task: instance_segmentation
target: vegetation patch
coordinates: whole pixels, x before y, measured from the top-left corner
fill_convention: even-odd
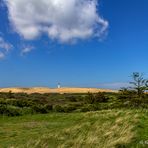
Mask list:
[[[0,139],[0,147],[20,147],[25,148],[23,147],[34,148],[40,147],[47,148],[45,147],[59,148],[63,147],[64,148],[74,147],[81,148],[88,148],[92,147],[95,148],[126,147],[131,147],[142,146],[140,143],[141,140],[146,140],[147,136],[148,128],[144,125],[148,124],[147,111],[133,110],[120,110],[104,110],[95,112],[79,113],[69,113],[71,114],[63,113],[52,113],[44,115],[30,115],[18,117],[0,117],[0,132],[1,130]],[[143,130],[145,134],[142,134]]]

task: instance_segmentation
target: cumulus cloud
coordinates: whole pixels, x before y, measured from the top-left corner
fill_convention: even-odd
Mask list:
[[[9,15],[9,19],[15,30],[18,33],[26,39],[28,40],[32,40],[42,35],[42,34],[46,34],[48,35],[50,39],[57,40],[61,42],[67,42],[79,39],[87,39],[93,37],[98,37],[100,38],[106,31],[108,26],[108,22],[102,18],[101,18],[97,9],[98,4],[98,0],[3,0],[6,4],[8,8]]]
[[[22,56],[26,54],[31,52],[34,48],[33,46],[24,46],[21,51],[21,54]]]
[[[4,38],[0,36],[0,59],[3,59],[6,55],[13,47],[13,45],[7,42],[3,39]]]

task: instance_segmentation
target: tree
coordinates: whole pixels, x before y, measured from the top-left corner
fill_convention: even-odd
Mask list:
[[[144,79],[143,74],[138,72],[134,72],[131,76],[132,76],[133,81],[129,83],[133,85],[134,86],[130,87],[132,89],[136,91],[139,98],[141,98],[144,93],[148,88],[148,80],[146,79]]]

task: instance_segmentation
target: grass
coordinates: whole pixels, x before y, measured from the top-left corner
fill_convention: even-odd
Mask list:
[[[51,113],[43,115],[43,114],[21,116],[17,117],[12,117],[0,116],[0,147],[5,148],[13,147],[14,148],[75,148],[134,148],[145,148],[148,146],[145,141],[148,141],[148,114],[147,110],[119,110],[116,109],[112,110],[104,110],[95,112],[79,113],[68,113],[70,114],[62,113]]]

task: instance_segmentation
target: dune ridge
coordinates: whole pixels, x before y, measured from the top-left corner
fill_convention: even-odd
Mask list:
[[[11,91],[13,93],[29,93],[27,94],[36,93],[42,93],[40,94],[49,93],[85,93],[89,92],[93,93],[102,92],[118,92],[115,90],[106,89],[94,88],[72,88],[68,87],[56,88],[40,87],[23,88],[20,87],[15,87],[11,88],[0,88],[0,92],[9,92]]]

